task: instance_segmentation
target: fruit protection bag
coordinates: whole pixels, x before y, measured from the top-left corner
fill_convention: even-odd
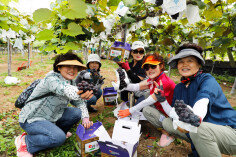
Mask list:
[[[194,126],[190,124],[180,121],[179,122],[179,117],[176,112],[174,106],[170,112],[170,115],[169,115],[172,119],[173,117],[173,128],[176,130],[178,126],[181,128],[193,133],[197,133],[197,127]],[[191,110],[193,109],[189,106],[186,106]]]

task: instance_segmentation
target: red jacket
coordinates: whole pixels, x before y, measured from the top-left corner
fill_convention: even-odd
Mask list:
[[[163,71],[162,74],[159,75],[155,80],[158,84],[159,86],[160,84],[159,80],[160,81],[161,79],[163,86],[163,88],[165,95],[166,98],[168,103],[171,105],[172,103],[173,96],[174,92],[175,84]],[[151,79],[148,79],[147,82],[149,83],[150,95],[154,93],[154,90],[156,87],[154,83],[152,83]],[[160,102],[157,101],[154,105],[155,105],[157,109],[167,116],[167,115],[163,109],[160,103]]]

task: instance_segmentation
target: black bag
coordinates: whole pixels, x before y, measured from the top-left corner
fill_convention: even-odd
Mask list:
[[[41,79],[38,79],[36,80],[29,86],[23,91],[17,99],[15,103],[15,107],[20,108],[20,109],[24,107],[26,103],[28,98],[29,98],[36,86],[40,83]],[[50,93],[48,93],[44,95],[37,97],[31,100],[30,101],[42,98],[46,96],[47,96],[51,95],[51,91]]]

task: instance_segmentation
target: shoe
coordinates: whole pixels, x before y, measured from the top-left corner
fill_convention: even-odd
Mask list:
[[[174,141],[174,137],[168,136],[166,134],[162,134],[160,140],[157,144],[159,145],[157,146],[164,147],[165,147],[169,145]]]
[[[90,113],[94,113],[98,112],[98,110],[90,106],[88,106],[88,110]]]
[[[72,134],[71,132],[67,132],[66,134],[66,138],[68,138],[73,135]]]
[[[26,134],[27,133],[23,133],[23,134],[17,137],[16,136],[15,143],[17,150],[17,156],[20,157],[33,157],[33,155],[27,151],[27,147],[25,141],[24,142],[23,138]]]

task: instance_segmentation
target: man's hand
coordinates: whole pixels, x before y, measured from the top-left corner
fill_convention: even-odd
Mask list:
[[[86,129],[90,128],[93,124],[93,122],[88,120],[90,119],[86,117],[84,119],[83,117],[82,124]]]
[[[77,92],[78,96],[79,94],[81,98],[87,100],[91,99],[93,96],[93,91],[92,90],[90,91],[86,91],[84,94],[83,91],[84,90],[80,90]],[[81,94],[82,92],[83,94]]]
[[[119,117],[124,118],[132,114],[129,112],[129,109],[124,109],[126,110],[119,110],[118,113],[119,111],[118,115]]]
[[[162,102],[164,102],[166,100],[164,92],[163,87],[162,81],[160,79],[160,87],[158,84],[158,82],[157,84],[154,80],[154,82],[156,86],[155,91],[154,89],[154,93],[156,97],[157,101]]]

